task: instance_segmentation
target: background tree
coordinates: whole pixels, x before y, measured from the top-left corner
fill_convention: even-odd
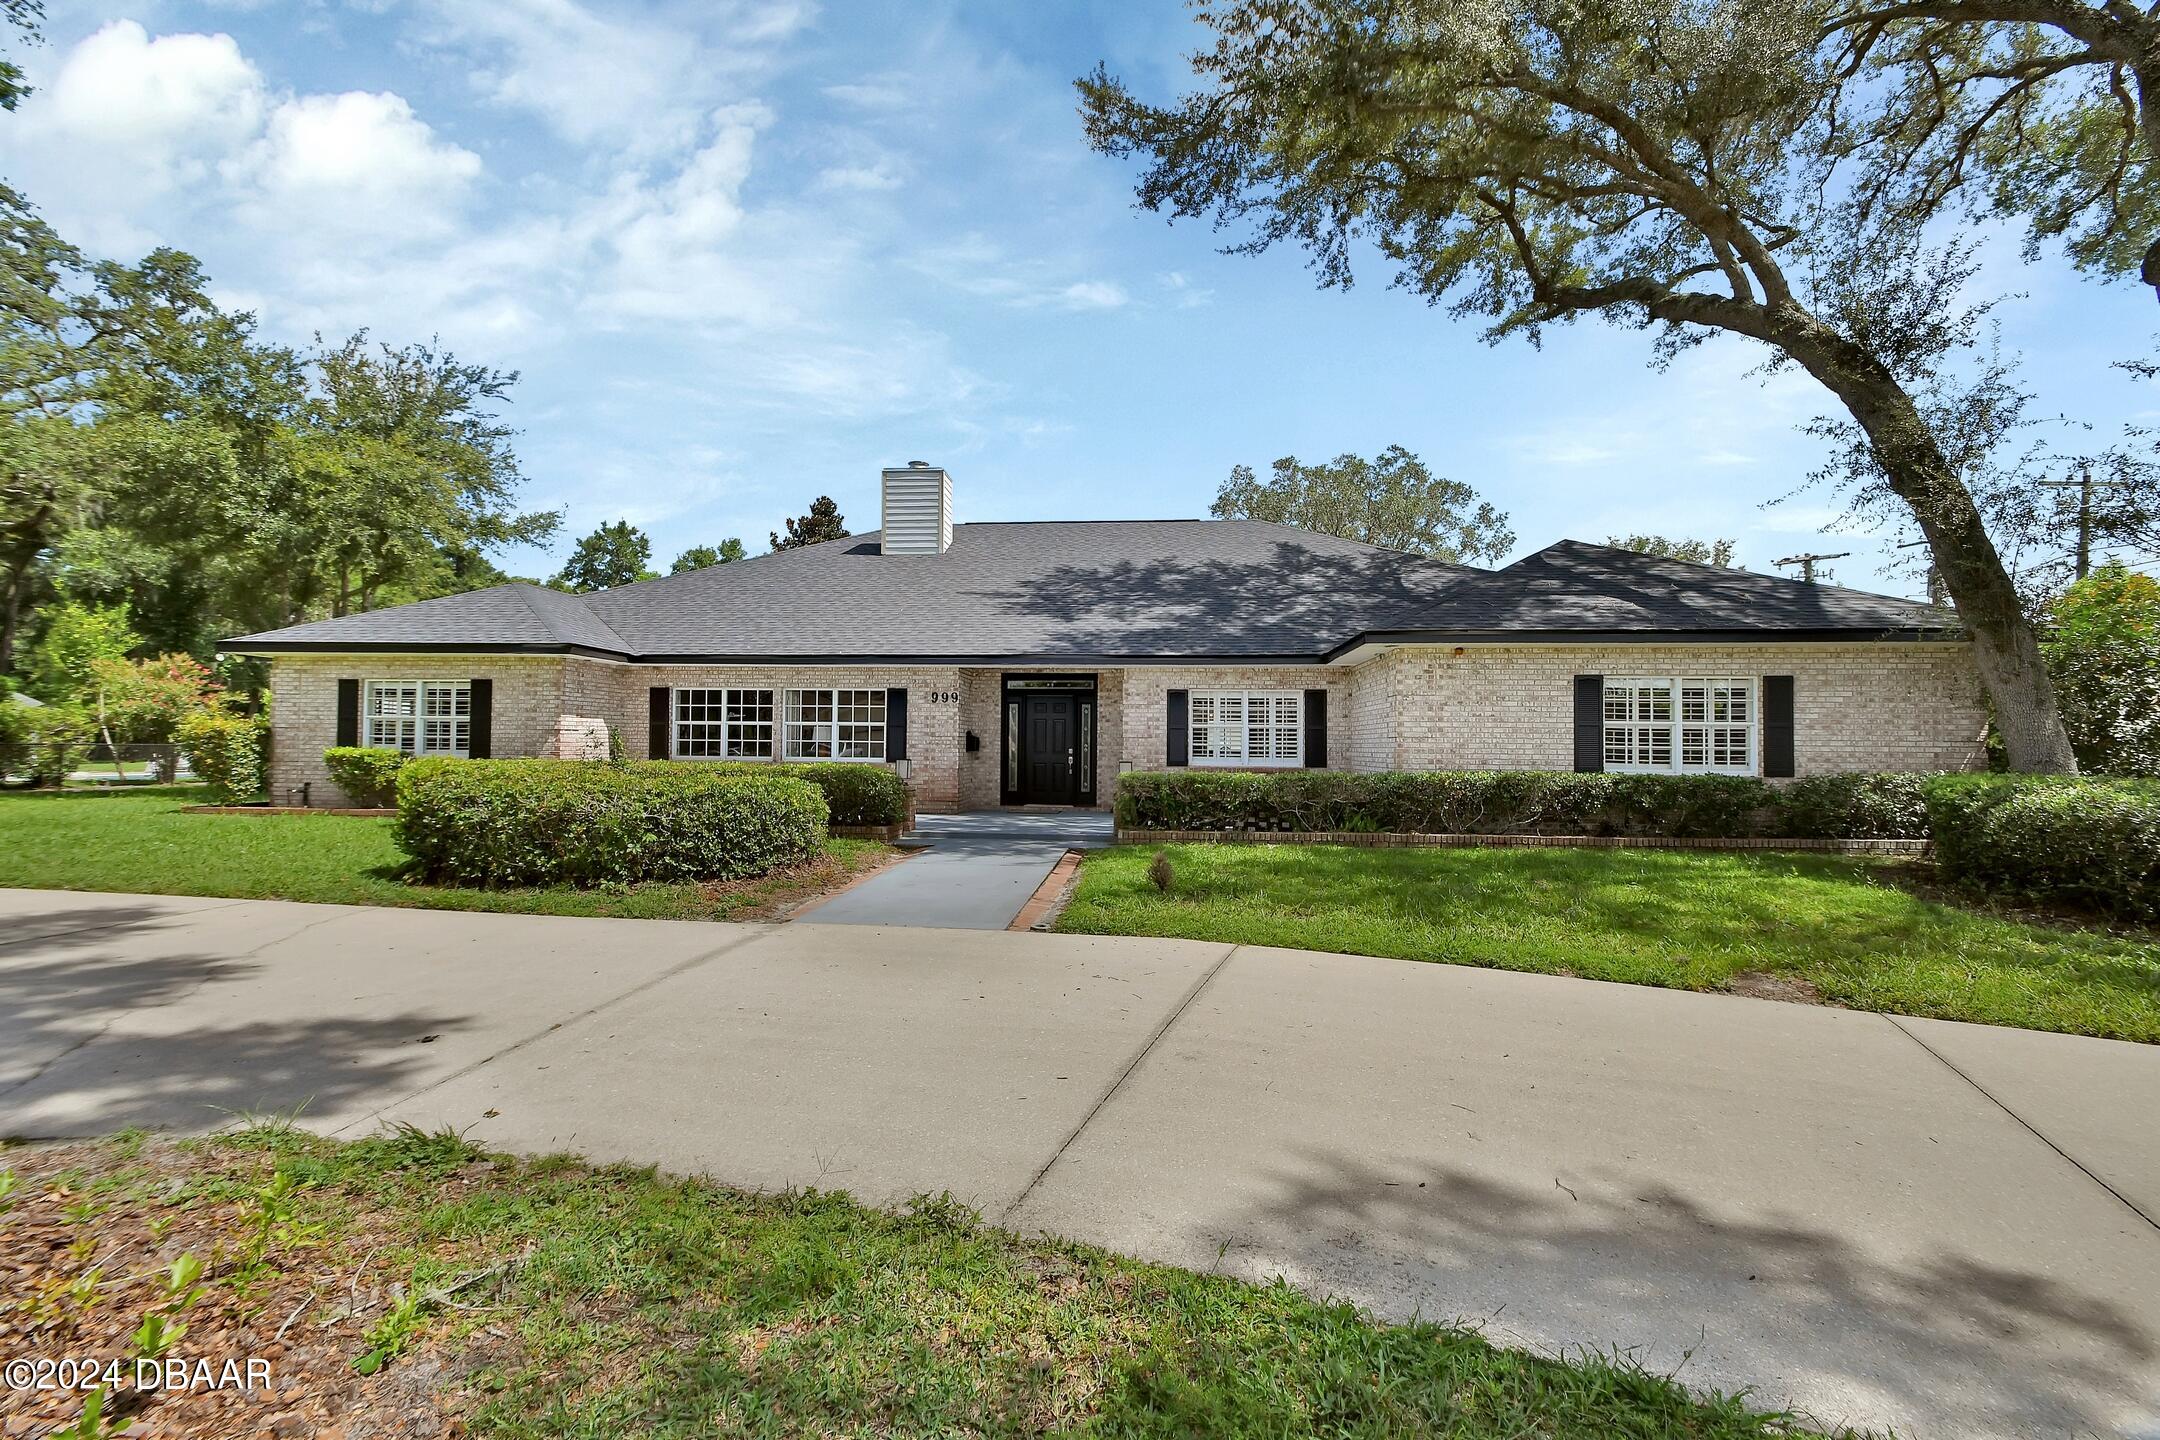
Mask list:
[[[1662,356],[1721,332],[1749,339],[1823,383],[1869,439],[1889,491],[1908,507],[1970,635],[2013,769],[2064,772],[2076,766],[2031,625],[1977,508],[1908,392],[1909,356],[1924,353],[1947,296],[1924,276],[1884,276],[1888,289],[1864,289],[1838,267],[1856,246],[1881,249],[1912,233],[1823,191],[1819,119],[1838,83],[1820,39],[1820,9],[1802,0],[1473,0],[1405,5],[1396,0],[1242,0],[1201,12],[1216,39],[1193,60],[1203,87],[1168,108],[1143,103],[1101,69],[1079,82],[1089,139],[1105,153],[1146,157],[1137,193],[1148,207],[1252,227],[1240,252],[1292,240],[1310,250],[1323,284],[1348,285],[1354,244],[1369,241],[1415,294],[1491,320],[1488,338],[1523,335],[1587,314],[1658,329]]]
[[[850,534],[835,502],[828,496],[819,496],[812,503],[806,515],[786,520],[786,533],[784,537],[778,532],[770,532],[771,551],[777,552],[846,537]]]
[[[169,743],[187,715],[215,703],[221,689],[206,666],[188,655],[167,654],[148,659],[101,658],[90,665],[90,696],[85,708],[94,716],[118,777],[125,779],[125,767],[119,752],[122,744]]]
[[[1455,563],[1497,563],[1516,542],[1504,513],[1480,499],[1470,485],[1433,475],[1414,453],[1392,445],[1373,461],[1346,453],[1329,462],[1303,466],[1293,457],[1278,458],[1265,482],[1249,466],[1235,466],[1209,509],[1215,517],[1271,521]]]
[[[34,41],[39,38],[38,25],[43,13],[42,0],[0,0],[0,23],[21,33],[24,37]],[[0,60],[0,109],[13,110],[29,89],[23,82],[21,68],[10,61]]]
[[[1609,546],[1651,555],[1725,568],[1732,568],[1736,547],[1735,540],[1720,538],[1706,541],[1692,538],[1637,534],[1624,537],[1609,536],[1605,543]]]
[[[70,602],[56,609],[31,656],[28,668],[28,693],[51,704],[80,704],[87,701],[95,687],[98,667],[103,663],[121,661],[141,642],[122,607],[94,608]]]
[[[2050,605],[2043,647],[2062,700],[2066,723],[2083,768],[2117,774],[2160,776],[2160,581],[2112,561],[2071,586]]]
[[[2109,275],[2131,275],[2160,290],[2160,91],[2160,9],[2113,0],[1840,0],[1825,25],[1839,88],[1827,112],[1833,153],[1863,161],[1860,194],[1911,221],[1924,221],[1963,197],[1978,209],[2025,221],[2033,244],[2064,236],[2074,264]]]
[[[670,573],[674,574],[728,563],[745,558],[747,549],[739,538],[726,538],[716,547],[709,545],[695,545],[682,552],[672,563]]]
[[[572,555],[552,583],[575,592],[590,592],[618,587],[655,576],[647,567],[651,553],[650,539],[625,519],[602,526],[578,541]]]

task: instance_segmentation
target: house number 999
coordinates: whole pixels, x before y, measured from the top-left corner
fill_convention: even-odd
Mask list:
[[[927,693],[927,699],[929,703],[958,703],[961,697],[958,691],[932,690]]]

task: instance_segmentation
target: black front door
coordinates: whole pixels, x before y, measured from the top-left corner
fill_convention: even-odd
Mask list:
[[[1077,698],[1073,693],[1024,693],[1021,706],[1021,802],[1037,804],[1071,804],[1077,801]]]

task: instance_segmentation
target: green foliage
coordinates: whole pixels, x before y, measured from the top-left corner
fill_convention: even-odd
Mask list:
[[[741,560],[746,557],[747,551],[742,540],[732,537],[722,541],[718,547],[700,544],[689,548],[676,557],[671,566],[670,573],[677,574]]]
[[[1645,554],[1731,569],[1737,544],[1733,539],[1719,538],[1706,541],[1692,538],[1637,534],[1624,537],[1608,536],[1605,542],[1608,546],[1634,551]]]
[[[126,607],[151,646],[206,655],[219,636],[473,587],[493,578],[484,553],[503,544],[545,540],[560,516],[521,513],[513,502],[522,477],[499,411],[516,376],[464,363],[429,346],[372,346],[364,334],[301,351],[263,340],[252,315],[221,311],[196,260],[160,249],[133,265],[90,261],[43,222],[21,195],[0,185],[0,670],[16,660],[18,616],[33,634],[57,602]]]
[[[1990,775],[1939,776],[1925,787],[1939,870],[1945,877],[1993,896],[2069,906],[2119,918],[2150,922],[2160,920],[2160,780]]]
[[[74,703],[57,703],[34,708],[20,707],[21,731],[30,772],[40,784],[58,788],[79,765],[98,737],[94,715]]]
[[[398,773],[410,758],[398,750],[380,747],[332,747],[324,752],[325,763],[331,778],[357,807],[387,807],[395,803]]]
[[[1778,790],[1778,803],[1784,814],[1779,832],[1787,836],[1838,839],[1924,838],[1929,834],[1924,789],[1930,777],[1924,773],[1836,773],[1800,779]]]
[[[719,762],[705,767],[724,772],[752,776],[780,774],[798,777],[815,785],[825,794],[831,825],[880,826],[904,823],[909,813],[908,789],[895,773],[881,765],[832,762],[767,763],[763,762]]]
[[[828,496],[818,496],[805,516],[786,519],[786,533],[784,537],[778,532],[770,532],[770,548],[775,552],[847,537],[849,532],[835,502]]]
[[[2106,564],[2072,586],[2050,606],[2041,646],[2081,770],[2136,776],[2160,776],[2160,580],[2125,568],[2119,561]]]
[[[27,669],[29,693],[50,703],[89,703],[96,688],[99,664],[120,661],[140,643],[124,606],[95,607],[70,602],[50,612],[43,634],[30,654]]]
[[[364,1337],[368,1349],[353,1361],[353,1370],[362,1375],[372,1375],[407,1348],[419,1331],[427,1299],[416,1284],[407,1289],[369,1329]]]
[[[1210,507],[1216,518],[1243,518],[1275,522],[1452,563],[1498,563],[1516,542],[1504,513],[1480,499],[1470,485],[1433,475],[1416,455],[1396,444],[1371,461],[1346,453],[1327,463],[1304,465],[1291,456],[1275,460],[1270,478],[1262,483],[1248,465],[1235,466]]]
[[[781,774],[745,775],[702,766],[652,761],[622,765],[558,760],[460,760],[429,757],[404,766],[398,779],[398,839],[427,879],[492,886],[724,880],[753,876],[807,860],[818,851],[829,811],[820,790],[802,778]]]
[[[180,721],[175,737],[195,774],[210,787],[221,804],[248,803],[262,797],[267,781],[271,728],[269,718],[221,706],[194,711]]]
[[[222,691],[207,667],[186,654],[167,654],[148,659],[101,659],[91,664],[92,706],[99,724],[116,744],[170,742],[183,720],[190,714],[216,703]]]
[[[1911,799],[1917,776],[1829,776],[1783,789],[1749,777],[1546,772],[1394,772],[1359,774],[1325,771],[1241,772],[1187,771],[1128,773],[1118,782],[1115,804],[1120,825],[1148,829],[1717,837],[1911,838],[1920,835],[1920,813]]]
[[[654,577],[647,568],[651,555],[651,541],[642,531],[623,520],[602,525],[578,541],[572,554],[552,583],[575,592],[591,592],[613,588]]]

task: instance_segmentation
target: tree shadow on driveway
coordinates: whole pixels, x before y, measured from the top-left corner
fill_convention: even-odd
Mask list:
[[[1226,1262],[1255,1279],[1279,1272],[1306,1288],[1344,1296],[1388,1314],[1486,1325],[1497,1341],[1543,1348],[1619,1346],[1689,1382],[1729,1391],[1754,1384],[1760,1404],[1800,1403],[1828,1423],[1896,1424],[1901,1435],[2119,1435],[2131,1414],[2152,1425],[2160,1383],[2160,1236],[2125,1209],[2126,1227],[2065,1250],[2052,1245],[2015,1264],[1959,1243],[1988,1225],[1948,1222],[1938,1243],[1923,1251],[1876,1250],[1797,1214],[1725,1215],[1668,1184],[1644,1185],[1639,1176],[1571,1175],[1543,1190],[1409,1157],[1390,1170],[1316,1146],[1280,1155],[1266,1202],[1235,1213],[1207,1240],[1231,1243]],[[2036,1237],[2066,1217],[2031,1214]]]
[[[390,1016],[270,1015],[247,1019],[247,982],[264,969],[257,955],[335,917],[302,918],[238,955],[211,955],[177,932],[174,953],[157,954],[143,944],[161,930],[204,914],[124,905],[9,916],[9,935],[0,941],[0,1136],[16,1139],[92,1136],[132,1126],[201,1130],[250,1114],[330,1113],[376,1097],[387,1099],[416,1086],[434,1040],[468,1027],[469,1017],[420,1011]]]

